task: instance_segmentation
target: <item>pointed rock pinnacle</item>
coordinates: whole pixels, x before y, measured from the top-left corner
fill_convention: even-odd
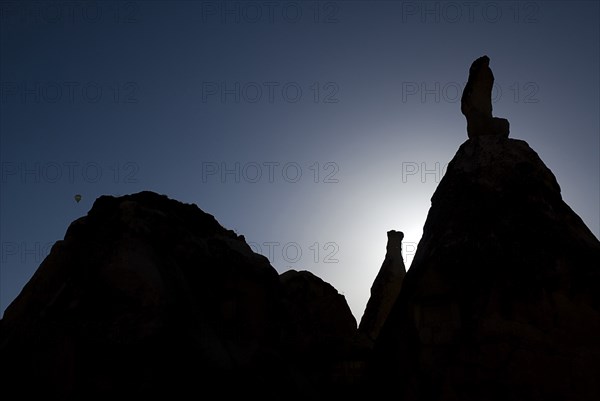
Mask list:
[[[483,135],[499,135],[503,137],[508,137],[509,133],[509,123],[507,119],[494,117],[492,115],[492,104],[491,99],[494,77],[489,65],[490,58],[484,55],[473,62],[470,68],[469,73],[468,81],[464,89],[461,99],[461,111],[465,116],[467,120],[467,129],[468,137],[471,138]]]

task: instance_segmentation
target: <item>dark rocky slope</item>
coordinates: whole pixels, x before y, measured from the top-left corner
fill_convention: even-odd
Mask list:
[[[458,150],[433,196],[424,231],[412,264],[402,283],[402,288],[376,343],[368,375],[370,389],[381,394],[393,393],[400,400],[455,400],[466,401],[499,400],[600,400],[600,299],[600,243],[579,217],[563,200],[557,179],[525,141],[508,138],[508,121],[491,117],[491,94],[493,79],[488,57],[484,56],[473,62],[461,101],[469,138]]]
[[[351,370],[358,347],[356,340],[356,322],[343,296],[332,286],[310,272],[290,270],[280,275],[283,291],[283,304],[285,321],[283,325],[282,348],[286,360],[294,362],[294,366],[302,373],[303,379],[315,384],[310,386],[300,385],[299,395],[304,399],[328,399],[339,397],[343,394],[348,396],[356,381],[355,372]]]
[[[253,396],[271,400],[300,399],[302,392],[319,395],[332,379],[331,371],[324,372],[315,379],[313,373],[319,360],[306,356],[318,354],[316,350],[329,345],[327,335],[320,336],[292,330],[290,312],[302,319],[302,325],[328,328],[335,341],[353,337],[356,324],[343,297],[328,284],[321,282],[298,287],[293,284],[295,272],[280,277],[265,257],[253,253],[242,237],[222,227],[214,218],[194,205],[184,204],[149,191],[116,198],[108,196],[100,197],[86,216],[71,223],[63,241],[58,241],[30,281],[6,311],[1,323],[0,354],[4,393],[60,399],[81,399],[131,396],[198,397],[214,394],[225,400]],[[306,352],[302,360],[291,358],[289,349],[301,349]],[[323,305],[309,293],[323,291]],[[330,355],[329,363],[336,364],[341,355]],[[320,311],[315,315],[303,315],[301,311]]]
[[[553,174],[525,142],[496,135],[485,135],[469,139],[460,147],[432,198],[432,203],[414,260],[404,279],[401,292],[376,344],[371,373],[374,389],[393,392],[401,400],[585,400],[600,399],[600,294],[600,243],[581,220],[561,198],[560,188]]]

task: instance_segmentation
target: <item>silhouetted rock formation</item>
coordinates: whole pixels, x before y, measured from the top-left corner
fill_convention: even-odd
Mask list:
[[[217,396],[219,400],[355,400],[393,398],[405,401],[538,401],[555,400],[586,401],[600,398],[600,242],[562,199],[556,178],[525,141],[508,139],[508,121],[491,117],[491,90],[494,79],[485,56],[473,62],[461,107],[467,119],[469,139],[461,145],[433,196],[423,235],[409,271],[405,273],[401,252],[402,232],[388,231],[387,255],[375,280],[359,330],[342,294],[309,272],[289,271],[279,276],[265,257],[253,253],[245,240],[196,207],[148,191],[117,198],[106,196],[98,198],[88,215],[73,222],[0,321],[0,376],[3,380],[2,395],[18,394],[21,398],[80,399],[149,398],[181,399]]]
[[[335,354],[335,348],[344,346],[344,342],[352,341],[356,331],[356,322],[343,295],[339,294],[335,288],[310,272],[290,270],[280,275],[283,291],[284,307],[288,318],[284,331],[284,340],[295,353],[302,357],[312,358],[311,353],[317,353],[317,358],[326,357],[328,353]]]
[[[491,99],[494,80],[493,74],[489,66],[490,59],[486,56],[482,56],[473,62],[470,68],[469,73],[468,81],[464,89],[461,99],[461,110],[467,120],[467,129],[468,137],[471,138],[483,135],[499,135],[503,137],[508,137],[509,133],[509,123],[507,119],[492,117],[492,103]]]
[[[290,270],[280,275],[283,291],[284,308],[286,320],[283,326],[282,338],[286,359],[294,361],[297,368],[304,372],[303,377],[314,385],[302,386],[303,396],[309,399],[327,399],[326,395],[332,396],[340,394],[340,385],[346,384],[340,378],[339,367],[344,365],[351,356],[355,347],[354,342],[357,328],[356,321],[344,297],[332,286],[308,271]],[[308,393],[316,389],[322,394]]]
[[[555,177],[526,142],[497,136],[479,136],[466,141],[449,164],[446,173],[434,194],[422,237],[412,264],[404,279],[401,292],[376,342],[374,360],[370,374],[373,389],[393,392],[399,400],[600,400],[600,242],[563,200]]]
[[[387,232],[387,236],[388,240],[386,248],[386,256],[371,288],[371,294],[359,326],[359,331],[372,341],[376,339],[400,291],[403,279],[406,273],[401,248],[404,235],[402,232],[392,230]]]
[[[333,297],[334,288],[314,277],[307,289],[298,289],[292,276],[280,277],[265,257],[253,253],[242,237],[222,227],[214,218],[194,205],[184,204],[150,191],[116,198],[108,196],[98,198],[89,214],[71,223],[63,241],[58,241],[22,292],[6,311],[0,327],[0,353],[3,393],[56,399],[133,398],[162,396],[166,399],[213,394],[226,400],[258,396],[263,400],[295,399],[301,388],[314,393],[321,393],[304,369],[286,353],[288,348],[301,349],[313,354],[318,353],[312,347],[327,347],[330,333],[336,340],[353,331],[351,315],[343,297]],[[323,328],[321,335],[314,336],[306,330],[291,339],[289,311],[294,311],[301,322]],[[281,333],[286,333],[286,349],[282,348]],[[318,316],[308,316],[312,311],[319,311]],[[319,290],[323,297],[312,298]]]

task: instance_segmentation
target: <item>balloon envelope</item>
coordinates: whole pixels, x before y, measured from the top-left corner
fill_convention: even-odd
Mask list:
[[[78,204],[81,199],[83,197],[79,194],[76,194],[74,197],[74,199],[75,199]]]

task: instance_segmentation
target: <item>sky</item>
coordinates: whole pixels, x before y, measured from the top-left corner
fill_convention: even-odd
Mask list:
[[[557,177],[564,199],[596,236],[600,237],[600,55],[599,6],[598,1],[296,1],[114,1],[0,2],[0,314],[14,300],[56,241],[63,238],[69,223],[87,213],[100,195],[124,195],[148,189],[200,207],[226,227],[244,236],[253,250],[266,256],[279,273],[291,269],[311,271],[334,286],[345,297],[358,322],[364,311],[372,283],[384,258],[388,230],[404,231],[403,254],[408,269],[420,238],[432,196],[450,160],[466,138],[466,121],[460,110],[460,99],[472,60],[487,54],[494,74],[493,115],[510,120],[510,137],[527,141]]]

